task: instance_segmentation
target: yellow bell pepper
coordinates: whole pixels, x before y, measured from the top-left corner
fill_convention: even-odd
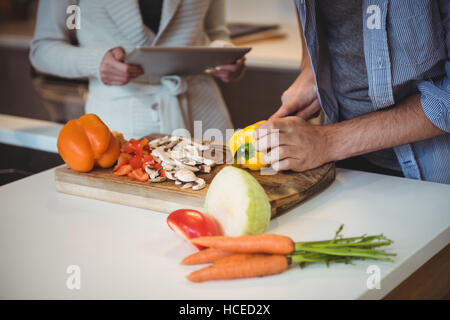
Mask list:
[[[229,147],[234,158],[234,163],[244,168],[247,168],[251,170],[256,171],[268,166],[264,161],[264,157],[265,153],[258,152],[254,146],[255,140],[253,136],[253,132],[263,123],[267,121],[260,121],[243,129],[236,131],[233,135],[229,141]]]

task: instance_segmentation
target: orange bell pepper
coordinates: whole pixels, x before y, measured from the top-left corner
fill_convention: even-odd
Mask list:
[[[121,153],[119,157],[116,165],[113,170],[114,172],[118,170],[123,166],[129,163],[129,162],[132,157],[130,154],[125,153]]]
[[[139,169],[135,169],[128,174],[128,177],[132,179],[130,180],[137,180],[141,182],[147,182],[150,178],[148,174],[141,169],[143,168],[137,168]]]
[[[133,170],[132,166],[128,164],[124,164],[126,165],[123,165],[113,173],[115,174],[113,175],[118,176],[125,176],[131,173]]]
[[[87,172],[92,170],[96,166],[107,168],[113,166],[119,157],[120,151],[120,143],[118,139],[114,137],[107,126],[101,121],[99,117],[93,114],[88,114],[77,119],[71,120],[62,128],[58,137],[57,145],[59,153],[67,165],[74,170],[81,172]]]

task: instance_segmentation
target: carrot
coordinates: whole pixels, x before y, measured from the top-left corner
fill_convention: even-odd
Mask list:
[[[186,265],[195,265],[200,264],[211,263],[228,256],[233,255],[233,252],[231,252],[219,249],[211,248],[207,248],[209,249],[202,250],[187,257],[182,260],[181,264]]]
[[[288,237],[280,235],[268,234],[260,234],[262,235],[257,235],[234,237],[220,236],[202,237],[191,239],[191,242],[197,245],[225,250],[240,253],[264,253],[279,254],[283,255],[292,253],[294,250],[294,242]]]
[[[261,257],[270,256],[267,254],[258,254],[240,253],[236,253],[238,254],[233,254],[226,257],[224,257],[214,262],[214,264],[220,264],[233,263],[247,260],[252,258],[259,257],[257,256]]]
[[[285,256],[279,255],[274,255],[260,256],[256,256],[242,261],[238,261],[233,263],[222,263],[214,264],[193,272],[187,276],[187,279],[192,282],[200,282],[212,280],[232,279],[257,277],[281,273],[287,269],[289,265],[288,260]]]

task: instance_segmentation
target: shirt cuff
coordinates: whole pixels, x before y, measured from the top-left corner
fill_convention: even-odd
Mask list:
[[[85,74],[91,78],[95,78],[101,80],[100,71],[100,66],[106,53],[114,47],[108,46],[98,46],[94,47],[90,46],[88,47],[81,47],[80,53],[78,59],[78,66],[81,74]]]
[[[421,102],[423,110],[428,119],[437,127],[446,132],[450,132],[450,79],[445,78],[436,83],[429,81],[423,81],[418,84],[418,88],[421,93]]]

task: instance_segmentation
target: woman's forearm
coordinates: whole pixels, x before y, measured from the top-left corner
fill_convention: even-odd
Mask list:
[[[72,46],[70,43],[69,31],[66,22],[67,16],[66,11],[71,2],[66,0],[58,1],[40,1],[34,38],[31,44],[30,57],[32,64],[38,71],[67,78],[96,77],[99,72],[99,67],[105,53],[111,48],[104,45],[85,47]]]

